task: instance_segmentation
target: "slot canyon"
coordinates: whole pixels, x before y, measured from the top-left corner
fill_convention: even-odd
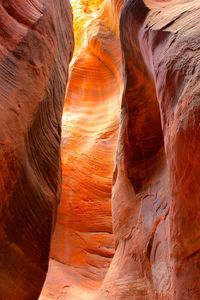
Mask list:
[[[189,300],[200,300],[200,66],[200,0],[77,0],[36,0],[0,0],[0,203],[0,300]]]

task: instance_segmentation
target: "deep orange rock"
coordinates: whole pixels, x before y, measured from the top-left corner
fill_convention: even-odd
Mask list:
[[[111,5],[106,1],[73,1],[74,25],[76,46],[71,66],[63,117],[62,152],[63,181],[61,203],[59,208],[56,228],[52,244],[52,250],[51,255],[54,259],[51,264],[47,281],[40,299],[47,299],[51,297],[63,297],[81,299],[82,288],[87,288],[86,299],[89,299],[90,290],[94,292],[100,285],[107,271],[114,253],[114,248],[112,230],[111,203],[111,196],[112,178],[118,133],[120,109],[120,103],[123,84],[122,77],[122,68],[119,32],[117,27],[118,15]],[[61,262],[64,266],[56,262]],[[55,271],[57,275],[54,277]]]
[[[72,54],[73,48],[72,20],[70,7],[66,1],[54,0],[38,1],[9,0],[0,2],[0,129],[0,249],[0,298],[4,300],[13,300],[38,299],[47,272],[49,255],[49,246],[60,195],[60,146],[61,118],[66,85],[68,64]]]
[[[199,199],[200,189],[199,184],[200,156],[199,129],[200,120],[199,107],[199,29],[200,6],[199,1],[172,0],[168,1],[140,0],[128,0],[123,7],[120,22],[120,31],[124,70],[123,83],[119,75],[121,67],[119,52],[115,52],[117,39],[119,14],[122,7],[122,1],[94,1],[93,5],[87,1],[83,2],[86,15],[82,14],[81,20],[75,16],[75,28],[79,34],[76,40],[75,60],[72,66],[63,123],[63,168],[64,174],[62,203],[59,211],[57,228],[52,247],[53,256],[63,264],[51,260],[51,268],[46,287],[48,291],[42,299],[59,299],[162,300],[200,300],[200,286]],[[118,102],[113,100],[116,90],[116,82],[120,82],[120,88],[125,85],[123,94],[120,133],[117,150],[116,169],[114,173],[112,200],[112,214],[115,245],[115,253],[108,271],[107,266],[103,267],[102,245],[106,245],[101,229],[111,230],[111,220],[109,206],[104,206],[110,195],[110,184],[115,138],[111,139],[110,132],[104,120],[109,120],[112,130],[117,114],[111,114]],[[112,104],[113,110],[105,115],[104,105],[108,102]],[[100,146],[102,140],[107,141],[105,153]],[[88,35],[83,34],[84,24],[90,25],[88,29]],[[99,119],[90,119],[94,112],[99,114]],[[91,232],[99,230],[99,236],[94,235],[91,239]],[[95,14],[98,5],[103,8]],[[115,63],[115,57],[119,58],[119,64]],[[111,43],[111,32],[115,34]],[[117,98],[121,95],[119,90]],[[108,240],[107,245],[112,245]],[[101,279],[105,276],[101,285]]]
[[[118,132],[120,101],[122,88],[121,57],[119,38],[114,30],[114,23],[110,23],[110,19],[107,14],[108,8],[106,3],[97,2],[95,6],[90,7],[88,3],[82,5],[78,4],[78,12],[74,4],[74,20],[76,46],[74,56],[74,61],[71,67],[63,119],[63,140],[62,147],[63,173],[62,198],[58,213],[58,219],[52,247],[52,257],[57,260],[80,269],[81,273],[98,281],[102,280],[113,256],[112,217],[111,219],[111,190],[115,151]],[[78,31],[87,26],[87,32]]]

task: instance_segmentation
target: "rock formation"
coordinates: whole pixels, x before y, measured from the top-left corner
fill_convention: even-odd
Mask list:
[[[59,207],[57,223],[52,245],[52,257],[55,261],[51,261],[48,279],[41,299],[48,299],[54,292],[58,296],[65,294],[69,299],[71,294],[78,300],[82,292],[73,291],[73,287],[80,288],[97,289],[101,283],[106,273],[114,253],[111,211],[111,190],[119,122],[122,87],[122,69],[119,33],[117,25],[118,11],[107,1],[72,1],[74,20],[75,44],[74,56],[71,66],[63,117],[62,152],[62,159],[63,179],[61,203]],[[64,264],[66,268],[57,262]],[[66,284],[71,287],[66,288]]]
[[[31,300],[38,299],[46,274],[48,265],[50,241],[60,195],[60,146],[61,118],[67,78],[67,70],[73,49],[73,40],[71,10],[67,1],[57,0],[34,0],[30,1],[22,0],[1,0],[0,5],[0,137],[0,262],[0,299],[5,300]]]
[[[199,239],[199,152],[199,86],[198,82],[199,70],[198,66],[199,52],[199,28],[200,4],[196,1],[179,1],[127,0],[122,10],[120,25],[120,31],[124,70],[124,93],[122,99],[121,125],[118,146],[112,199],[113,225],[115,244],[115,255],[101,287],[96,295],[88,293],[76,294],[76,299],[121,299],[196,300],[200,298]],[[94,73],[97,65],[91,56],[90,39],[83,39],[76,44],[86,43],[79,53],[75,53],[76,59],[72,67],[66,107],[69,127],[68,138],[69,144],[63,143],[64,171],[63,200],[60,210],[57,232],[62,233],[67,232],[68,246],[73,245],[70,250],[58,248],[60,236],[55,238],[56,243],[53,247],[55,257],[60,257],[62,262],[75,264],[80,267],[80,261],[88,277],[87,263],[92,261],[87,247],[92,245],[92,253],[97,254],[97,245],[101,245],[102,234],[96,245],[88,237],[88,232],[102,228],[96,215],[100,213],[105,227],[111,223],[102,216],[105,212],[99,204],[97,196],[100,181],[92,180],[93,166],[100,165],[102,178],[107,174],[102,168],[107,163],[111,164],[111,160],[106,160],[96,146],[96,137],[103,129],[105,137],[109,137],[110,131],[104,125],[103,119],[99,118],[99,127],[95,127],[96,123],[90,119],[89,115],[103,110],[99,96],[99,87],[111,100],[114,86],[110,84],[105,73],[100,73],[103,84],[95,84],[97,79]],[[107,8],[104,18],[114,9],[112,27],[106,27],[106,34],[100,25],[96,30],[96,21],[91,22],[88,31],[96,34],[93,44],[100,61],[109,66],[115,61],[115,54],[112,47],[111,56],[104,56],[105,44],[100,42],[102,37],[107,37],[107,45],[112,45],[107,29],[112,28],[117,32],[117,17],[122,5],[122,1],[105,1],[100,4]],[[86,18],[83,13],[81,20],[75,18],[75,23],[80,33]],[[102,267],[94,256],[92,262],[97,269],[96,276]],[[72,183],[64,180],[73,172],[78,175],[78,179],[74,175]],[[71,299],[67,289],[62,295],[62,299]],[[93,210],[88,210],[92,191],[94,196],[92,203]],[[72,149],[80,150],[75,159]],[[80,153],[89,153],[89,157],[81,158]],[[115,69],[119,70],[119,64],[114,63]],[[109,85],[109,94],[105,93],[105,89]],[[106,145],[112,147],[111,138]],[[71,250],[74,254],[76,259],[69,255]],[[77,187],[69,193],[71,186]],[[110,119],[114,115],[110,109]],[[74,232],[79,233],[76,239]],[[90,274],[93,281],[96,277]],[[91,94],[93,100],[90,107]],[[70,161],[71,166],[65,166]],[[91,218],[90,211],[95,218]],[[82,237],[82,244],[78,238]],[[113,101],[112,106],[118,103]],[[71,214],[75,213],[72,220]]]
[[[123,4],[123,0],[72,0],[76,48],[71,65],[63,116],[62,155],[63,172],[62,195],[60,191],[60,125],[67,74],[67,68],[73,49],[70,8],[64,0],[41,0],[0,1],[0,34],[1,42],[0,73],[0,120],[1,124],[0,143],[0,193],[1,197],[0,258],[0,299],[6,300],[21,299],[37,299],[44,281],[48,265],[50,241],[55,222],[60,194],[61,198],[54,237],[52,241],[49,273],[40,299],[151,300],[200,300],[200,219],[199,215],[200,175],[200,144],[198,140],[200,131],[199,84],[199,31],[200,5],[198,0],[127,0]],[[116,150],[116,167],[112,178]],[[113,190],[111,197],[112,179]]]
[[[109,269],[97,294],[84,293],[81,299],[77,293],[75,299],[141,300],[145,299],[154,300],[196,300],[200,298],[199,239],[199,159],[199,88],[198,80],[199,74],[198,62],[199,56],[199,29],[200,5],[198,1],[132,1],[128,0],[121,11],[120,30],[124,69],[124,91],[122,99],[122,105],[120,135],[117,150],[117,161],[113,181],[114,185],[112,197],[113,225],[115,244],[115,254]],[[77,138],[77,129],[74,136],[73,145],[84,145],[89,141],[89,147],[95,139],[92,131],[93,125],[89,123],[85,100],[84,103],[79,102],[81,115],[77,115],[78,132],[80,136],[84,127],[88,125],[83,144]],[[84,53],[84,59],[76,61],[74,65],[78,69],[72,67],[72,75],[68,91],[69,118],[72,115],[74,104],[71,99],[76,99],[75,84],[78,80],[73,81],[82,69],[87,70],[88,65],[84,63],[89,51]],[[98,90],[98,86],[90,85],[87,80],[87,85],[82,84],[78,91],[79,95],[84,95],[87,86],[87,95]],[[91,181],[80,176],[81,183],[87,182],[87,185],[78,186],[78,192],[84,189],[88,191]],[[71,299],[71,295],[66,292],[61,299]],[[83,231],[87,229],[87,218],[82,225]],[[79,118],[85,115],[87,122],[83,124]],[[100,53],[106,47],[96,43],[101,46],[96,53]],[[79,226],[75,227],[74,220],[71,228],[81,231]],[[90,219],[93,223],[90,228],[97,226],[94,219]],[[102,55],[100,60],[107,63],[106,57]],[[90,160],[90,156],[84,160],[86,166]],[[99,272],[100,265],[94,260],[95,265]],[[100,29],[97,35],[99,39],[102,35]],[[81,78],[89,72],[82,72]],[[75,203],[81,203],[78,197]],[[93,247],[93,254],[98,252]],[[107,83],[105,78],[103,88]],[[122,3],[117,3],[119,8]]]
[[[115,255],[102,287],[98,294],[98,299],[128,299],[140,300],[144,299],[175,300],[200,299],[200,250],[199,235],[200,231],[199,212],[200,153],[199,134],[200,115],[199,94],[199,29],[200,6],[199,1],[129,1],[125,5],[122,12],[120,26],[121,39],[124,62],[126,83],[122,103],[121,131],[118,147],[116,171],[114,175],[113,204],[113,225],[116,242],[116,250]]]

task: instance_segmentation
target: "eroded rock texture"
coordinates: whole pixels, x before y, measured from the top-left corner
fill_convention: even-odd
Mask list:
[[[199,47],[200,17],[200,1],[138,1],[127,1],[122,11],[120,27],[125,69],[126,84],[122,104],[122,121],[117,157],[117,165],[114,177],[113,202],[113,218],[114,232],[116,239],[116,252],[109,271],[102,287],[99,292],[99,299],[174,299],[179,300],[200,299],[200,242],[199,238],[200,230],[199,208],[200,180],[200,149],[199,136],[200,130],[199,65],[200,51]]]
[[[109,1],[73,1],[74,25],[76,46],[71,67],[63,118],[63,132],[62,149],[63,171],[62,198],[58,213],[57,225],[52,245],[52,258],[66,265],[66,269],[54,261],[50,262],[52,267],[44,291],[42,299],[47,299],[53,294],[60,295],[61,299],[65,297],[79,299],[83,291],[73,291],[73,286],[79,288],[84,287],[91,291],[97,289],[104,277],[114,253],[112,229],[111,206],[111,189],[120,113],[120,102],[122,90],[122,74],[121,53],[118,28],[118,7],[114,8]],[[54,277],[55,272],[60,275]],[[89,299],[89,293],[85,299]]]
[[[107,3],[98,2],[97,6],[82,5],[82,11],[76,11],[76,6],[74,6],[76,45],[74,60],[71,68],[63,119],[63,142],[62,146],[63,168],[63,183],[62,200],[59,209],[55,238],[52,247],[52,253],[53,257],[64,263],[83,269],[81,273],[86,276],[101,280],[110,263],[110,259],[113,256],[111,206],[110,202],[111,194],[112,175],[114,166],[115,147],[118,133],[119,113],[119,101],[121,94],[121,56],[119,39],[112,27],[112,23],[107,12],[111,13],[112,7],[107,8]],[[78,31],[87,25],[86,37]]]
[[[61,117],[66,85],[68,64],[73,50],[73,40],[71,10],[67,1],[57,0],[34,0],[30,1],[22,0],[1,0],[0,5],[0,127],[0,277],[0,299],[5,300],[20,299],[18,300],[38,299],[46,274],[48,265],[50,240],[60,195],[60,147]]]
[[[198,140],[200,119],[199,98],[199,31],[200,6],[199,1],[173,0],[169,1],[137,0],[127,0],[122,8],[122,1],[105,1],[103,2],[94,1],[77,3],[81,18],[75,16],[75,27],[80,36],[76,40],[77,45],[69,83],[63,123],[63,170],[64,174],[62,203],[59,212],[57,228],[52,247],[53,257],[61,261],[60,265],[52,263],[52,274],[56,274],[56,287],[59,291],[56,296],[51,288],[55,282],[55,275],[51,275],[47,284],[49,291],[43,299],[58,299],[139,300],[200,300],[200,245],[199,240],[200,226],[199,215],[200,145]],[[95,293],[107,269],[112,252],[111,221],[109,204],[110,190],[110,181],[116,137],[117,108],[123,85],[125,85],[122,100],[121,127],[117,153],[116,169],[114,173],[112,201],[115,254],[109,269],[99,290]],[[118,21],[121,8],[120,30],[124,69],[123,83],[121,79],[120,47],[117,35]],[[88,28],[88,34],[84,36],[84,23]],[[63,273],[67,281],[62,281]]]

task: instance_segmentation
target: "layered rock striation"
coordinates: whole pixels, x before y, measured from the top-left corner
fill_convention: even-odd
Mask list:
[[[114,165],[115,150],[118,132],[120,103],[122,88],[122,72],[120,43],[115,21],[110,18],[114,8],[106,1],[98,1],[94,3],[76,1],[72,2],[74,17],[74,25],[76,46],[73,61],[70,68],[70,74],[63,117],[62,155],[63,163],[63,173],[62,198],[58,213],[58,219],[52,247],[52,257],[61,262],[80,269],[82,275],[98,281],[102,280],[108,267],[113,254],[112,220],[111,215],[111,194],[112,176]]]
[[[200,295],[200,273],[199,264],[200,260],[199,227],[199,152],[199,124],[200,120],[199,91],[199,28],[200,6],[199,1],[139,1],[126,1],[121,16],[120,28],[126,83],[122,103],[122,110],[120,140],[118,145],[116,170],[114,176],[113,201],[113,225],[116,242],[116,250],[115,255],[102,287],[99,291],[98,299],[174,299],[178,300],[199,299]]]
[[[62,151],[62,161],[63,177],[61,203],[59,208],[56,228],[52,244],[51,256],[53,258],[44,290],[41,299],[48,299],[51,295],[70,298],[81,299],[83,292],[82,288],[86,289],[87,300],[89,297],[89,291],[95,292],[100,285],[106,273],[114,253],[114,248],[112,230],[111,203],[111,196],[112,178],[118,133],[121,95],[123,86],[121,52],[118,26],[118,7],[114,8],[110,1],[72,1],[74,21],[75,45],[73,60],[71,64],[66,99],[63,116]]]
[[[168,1],[145,0],[123,1],[106,0],[86,1],[72,0],[74,16],[75,48],[68,84],[62,124],[63,132],[62,150],[63,180],[61,194],[60,150],[61,118],[67,78],[67,69],[73,49],[72,21],[69,4],[62,0],[26,1],[0,1],[0,125],[0,219],[0,299],[38,299],[48,268],[50,242],[56,219],[58,202],[61,197],[55,233],[52,241],[50,269],[41,299],[58,299],[175,300],[200,300],[199,193],[200,145],[198,140],[200,119],[199,108],[199,29],[200,6],[199,1],[172,0]],[[112,180],[117,137],[118,141],[115,172]]]
[[[6,300],[18,299],[23,300],[31,300],[38,299],[47,272],[49,256],[50,241],[55,221],[60,194],[60,162],[61,118],[66,86],[68,65],[73,51],[73,39],[71,10],[67,1],[55,0],[36,0],[28,1],[11,0],[7,1],[0,1],[0,129],[0,277],[0,298]]]
[[[75,17],[75,29],[78,33],[76,39],[77,46],[68,89],[66,107],[64,117],[68,126],[68,134],[65,135],[65,120],[64,125],[63,157],[64,161],[63,201],[59,213],[57,231],[62,237],[65,231],[69,248],[59,245],[57,235],[53,249],[55,257],[60,257],[62,262],[76,266],[83,275],[92,279],[88,292],[83,293],[81,299],[172,300],[200,299],[199,260],[199,213],[198,209],[199,187],[199,86],[198,82],[199,70],[198,66],[199,54],[199,26],[200,6],[198,1],[178,1],[128,0],[123,5],[122,1],[113,1],[95,2],[89,8],[86,4],[81,19]],[[118,102],[113,98],[120,99],[121,92],[115,97],[118,81],[121,89],[124,85],[121,110],[120,133],[117,150],[116,167],[113,180],[112,207],[112,217],[115,245],[115,254],[106,274],[107,265],[102,269],[102,247],[105,241],[101,232],[96,244],[89,236],[94,231],[111,228],[109,219],[104,218],[109,210],[103,209],[105,201],[100,207],[98,198],[99,190],[104,191],[106,202],[110,195],[105,193],[107,184],[110,180],[111,168],[113,149],[117,139],[111,139],[109,128],[101,117],[98,123],[89,117],[95,113],[105,112],[102,95],[108,96],[107,101],[111,101],[112,105],[109,109],[107,120],[113,121],[112,114]],[[123,80],[118,80],[121,68],[119,63],[113,63],[116,57],[120,58],[110,34],[110,27],[117,37],[119,16],[120,20],[119,28],[121,40],[123,71]],[[99,281],[106,275],[101,286],[96,295],[89,292],[95,280]],[[103,131],[108,147],[103,151],[99,147],[100,135]],[[111,82],[103,69],[106,65],[115,74],[113,78],[116,84]],[[96,15],[96,19],[91,22],[91,11],[100,4],[102,8]],[[88,27],[88,36],[83,35],[83,29],[86,22]],[[64,180],[72,173],[77,174],[72,181]],[[100,254],[101,260],[97,260],[92,254]],[[97,175],[100,180],[96,181],[91,174]],[[70,293],[65,293],[62,298],[70,297]],[[107,26],[105,20],[113,20]],[[92,264],[96,269],[88,268]],[[99,275],[103,269],[103,277]],[[108,172],[104,166],[109,166]],[[101,215],[101,220],[96,215]],[[101,71],[96,74],[97,69]]]

